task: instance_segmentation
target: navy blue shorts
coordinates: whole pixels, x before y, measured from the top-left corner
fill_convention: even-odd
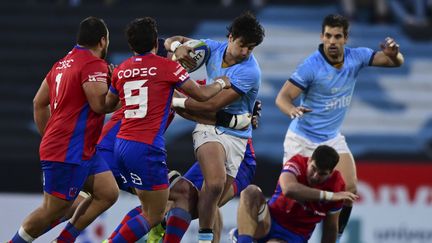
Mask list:
[[[269,232],[265,237],[258,240],[257,239],[257,243],[264,243],[271,239],[278,239],[286,241],[290,243],[307,243],[307,239],[306,239],[302,236],[293,232],[292,232],[278,224],[275,220],[271,219],[271,227]]]
[[[86,180],[90,176],[110,170],[105,161],[99,156],[95,154],[90,160],[83,161],[79,164],[68,163],[52,161],[41,161],[43,173],[43,183],[44,191],[54,196],[68,201],[73,200],[77,197],[80,191],[81,191]]]
[[[118,163],[118,167],[122,176],[127,180],[127,185],[142,190],[150,191],[167,189],[169,184],[168,179],[168,170],[166,162],[166,152],[154,146],[144,143],[117,138],[115,143],[114,156]]]

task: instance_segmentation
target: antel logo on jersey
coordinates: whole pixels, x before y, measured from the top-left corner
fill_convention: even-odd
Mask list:
[[[347,107],[350,105],[352,97],[352,95],[347,95],[339,98],[335,98],[330,101],[327,101],[325,105],[325,110],[340,109],[346,107]]]
[[[157,72],[157,68],[155,67],[151,67],[149,68],[146,67],[142,68],[137,68],[120,70],[117,75],[119,79],[124,78],[145,77],[150,76],[155,76],[157,75],[156,70]]]

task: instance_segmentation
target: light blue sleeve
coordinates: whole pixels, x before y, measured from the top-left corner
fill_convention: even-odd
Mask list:
[[[353,57],[356,58],[359,63],[361,63],[362,68],[363,67],[372,65],[373,58],[376,52],[370,48],[364,47],[353,48],[352,51]]]
[[[299,64],[297,68],[291,76],[289,80],[292,83],[299,88],[303,90],[307,89],[307,88],[312,82],[314,78],[313,66],[312,59],[310,58],[305,59],[301,64]]]
[[[217,41],[209,39],[201,39],[201,41],[204,41],[206,43],[210,50],[212,52],[218,48],[222,43],[222,42]]]
[[[256,87],[259,82],[261,78],[261,72],[259,68],[243,68],[239,70],[236,73],[235,77],[230,77],[231,85],[234,90],[241,95],[246,93],[250,90]]]

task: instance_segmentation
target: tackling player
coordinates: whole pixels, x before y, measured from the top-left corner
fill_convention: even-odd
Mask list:
[[[180,64],[154,54],[158,48],[156,21],[149,17],[134,19],[126,28],[128,43],[134,55],[118,66],[114,71],[110,91],[107,96],[108,106],[115,107],[120,99],[124,113],[115,144],[114,155],[120,166],[121,173],[134,189],[140,200],[144,211],[127,221],[110,242],[133,242],[139,239],[162,220],[168,198],[168,172],[166,161],[165,141],[163,137],[171,104],[174,89],[180,89],[188,95],[199,101],[206,101],[224,89],[230,88],[230,80],[226,77],[218,77],[216,82],[206,86],[200,86],[190,79],[188,73]]]
[[[323,220],[323,227],[322,243],[335,243],[338,229],[338,218],[344,200],[352,202],[358,198],[354,193],[344,191],[345,185],[341,174],[334,169],[339,160],[339,155],[334,149],[326,145],[321,145],[316,148],[310,158],[297,155],[288,160],[284,165],[275,191],[270,200],[266,203],[264,196],[259,187],[252,185],[248,186],[241,194],[238,208],[237,223],[238,230],[232,231],[232,238],[234,242],[243,243],[252,243],[255,238],[259,242],[277,242],[306,243],[310,237],[317,223]]]

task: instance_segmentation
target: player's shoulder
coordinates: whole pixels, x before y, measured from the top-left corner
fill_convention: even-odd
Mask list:
[[[318,50],[308,55],[310,56],[305,57],[301,63],[299,64],[298,68],[306,68],[310,70],[311,71],[318,70],[315,68],[317,65],[321,65],[325,59],[325,58],[322,53]]]
[[[236,71],[237,75],[243,75],[248,76],[254,79],[259,80],[261,76],[261,70],[259,65],[255,57],[254,57],[252,53],[251,56],[246,60],[240,63],[235,66],[237,70]]]
[[[368,54],[370,54],[374,51],[370,48],[366,47],[352,47],[346,46],[344,52],[345,50],[346,56],[354,58],[358,58],[356,57],[361,56]]]
[[[212,49],[217,49],[218,47],[222,47],[226,45],[228,43],[225,41],[219,41],[211,39],[199,39],[202,41]]]
[[[301,155],[297,154],[298,155],[295,155],[286,161],[284,164],[283,170],[292,169],[294,168],[298,173],[298,174],[302,174],[302,170],[303,171],[306,169],[307,165],[308,157],[305,157]],[[296,172],[295,174],[297,174]]]

